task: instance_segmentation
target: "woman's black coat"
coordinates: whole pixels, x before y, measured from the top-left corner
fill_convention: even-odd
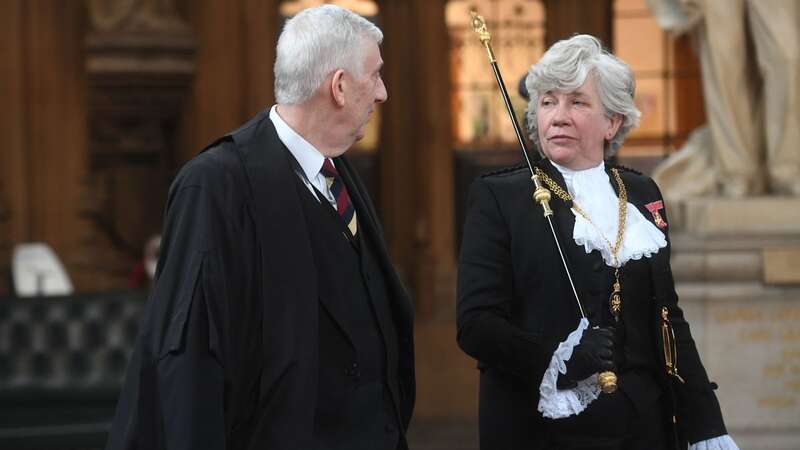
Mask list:
[[[459,346],[477,361],[481,374],[480,401],[480,426],[481,448],[494,450],[509,449],[536,449],[541,443],[541,415],[537,410],[539,385],[555,349],[577,325],[580,316],[549,227],[539,205],[532,201],[533,187],[528,169],[519,167],[487,175],[476,180],[471,188],[459,262],[457,318]],[[667,418],[676,414],[682,440],[699,441],[726,433],[717,400],[700,359],[678,303],[669,261],[670,244],[647,260],[651,266],[653,292],[639,293],[623,292],[628,313],[652,324],[654,350],[663,368],[664,359],[660,334],[662,307],[666,307],[676,336],[679,372],[686,382],[682,384],[664,374],[659,381],[665,392]],[[650,221],[654,217],[643,205],[663,199],[656,185],[649,177],[621,168],[620,174],[627,189],[628,199]],[[554,196],[551,205],[560,241],[567,256],[577,259],[586,253],[572,239],[574,218],[569,205]],[[578,293],[583,299],[587,292],[588,274],[573,273]],[[545,159],[538,164],[563,187],[563,176]],[[669,222],[662,209],[661,216]]]

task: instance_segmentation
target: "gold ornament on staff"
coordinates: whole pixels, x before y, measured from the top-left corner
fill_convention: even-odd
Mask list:
[[[492,68],[521,149],[522,153],[530,171],[535,188],[533,196],[533,200],[542,206],[544,216],[547,220],[578,307],[582,320],[585,315],[567,264],[552,221],[552,211],[549,205],[551,197],[551,192],[543,186],[535,170],[530,158],[526,143],[521,131],[506,88],[499,70],[495,56],[491,46],[491,35],[488,30],[484,18],[475,11],[470,11],[472,28],[477,33],[482,44],[486,48],[490,64]],[[598,383],[603,393],[614,393],[617,388],[617,378],[613,371],[606,371],[598,374]]]

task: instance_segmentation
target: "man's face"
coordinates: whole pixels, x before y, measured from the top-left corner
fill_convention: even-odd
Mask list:
[[[580,170],[597,166],[603,160],[604,142],[615,134],[620,122],[620,118],[609,118],[606,114],[591,74],[581,86],[573,92],[551,91],[541,94],[539,98],[537,117],[540,144],[545,155],[555,163],[574,170]]]
[[[388,96],[381,74],[383,63],[377,43],[369,40],[364,44],[366,49],[363,64],[363,71],[360,78],[348,73],[350,87],[346,100],[346,120],[353,143],[364,137],[366,125],[374,109],[375,104],[384,102]]]

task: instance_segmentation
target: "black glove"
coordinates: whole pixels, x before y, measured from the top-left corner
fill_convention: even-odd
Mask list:
[[[578,381],[585,379],[593,374],[614,369],[614,328],[609,328],[586,329],[579,343],[573,350],[571,358],[565,363],[567,371],[559,376],[557,383],[558,389],[568,389],[576,386]]]

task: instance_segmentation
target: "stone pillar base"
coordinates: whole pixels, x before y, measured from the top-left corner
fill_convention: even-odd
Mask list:
[[[692,199],[672,206],[673,237],[672,265],[681,305],[691,325],[698,349],[711,379],[719,384],[718,395],[728,429],[741,449],[800,449],[800,199],[765,197],[742,199]]]

